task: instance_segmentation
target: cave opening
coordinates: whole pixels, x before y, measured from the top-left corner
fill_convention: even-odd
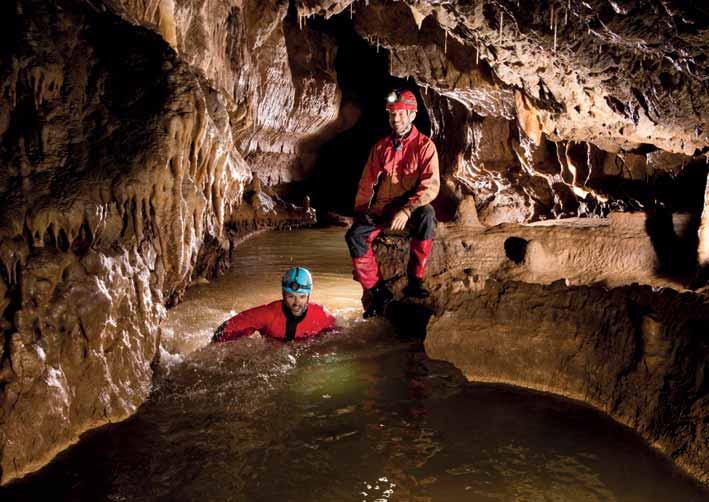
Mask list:
[[[382,47],[375,47],[357,33],[354,23],[348,12],[344,11],[328,19],[318,17],[308,20],[308,29],[318,30],[331,36],[336,42],[335,66],[337,75],[337,84],[341,94],[341,100],[338,120],[346,125],[344,129],[322,145],[309,176],[300,183],[293,183],[283,191],[295,201],[301,201],[307,194],[318,213],[320,222],[330,212],[351,216],[358,183],[371,148],[380,139],[390,133],[390,129],[385,104],[386,95],[394,89],[407,88],[416,94],[419,109],[414,124],[423,134],[431,135],[431,123],[418,87],[412,78],[403,79],[391,75],[389,69],[389,51]]]

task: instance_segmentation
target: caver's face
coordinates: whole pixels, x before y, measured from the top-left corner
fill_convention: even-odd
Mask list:
[[[299,317],[304,313],[308,304],[309,299],[309,295],[304,293],[296,293],[284,292],[283,299],[287,307],[294,316]]]
[[[398,136],[403,136],[408,132],[416,116],[416,112],[409,110],[403,110],[399,109],[389,111],[389,123],[394,133]]]

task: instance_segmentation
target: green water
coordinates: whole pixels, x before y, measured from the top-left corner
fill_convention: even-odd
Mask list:
[[[427,359],[420,342],[394,332],[386,320],[359,320],[359,286],[352,281],[342,229],[265,233],[245,243],[234,258],[235,267],[225,278],[191,289],[184,302],[168,314],[162,363],[152,396],[132,419],[87,434],[82,441],[40,472],[0,491],[0,500],[151,501],[625,501],[709,501],[708,494],[643,443],[637,435],[584,406],[556,397],[500,386],[467,383],[450,364]],[[207,345],[213,327],[232,312],[277,298],[281,270],[293,263],[310,267],[315,274],[315,299],[335,311],[342,327],[341,332],[290,344],[254,336],[219,345]]]

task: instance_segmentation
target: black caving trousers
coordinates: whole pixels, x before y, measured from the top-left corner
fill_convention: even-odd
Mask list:
[[[365,290],[374,287],[382,278],[372,248],[372,242],[382,231],[388,223],[388,219],[381,217],[365,215],[356,217],[354,222],[347,232],[345,236],[354,267],[353,275]],[[415,209],[408,220],[405,230],[412,239],[410,249],[410,257],[407,269],[408,275],[423,279],[425,272],[425,266],[431,251],[436,223],[435,211],[431,205],[425,205]]]

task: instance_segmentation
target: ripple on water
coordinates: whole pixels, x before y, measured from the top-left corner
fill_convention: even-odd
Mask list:
[[[244,252],[255,268],[199,287],[205,296],[189,291],[186,312],[173,311],[161,364],[152,395],[133,418],[90,434],[38,475],[0,492],[1,500],[41,500],[212,501],[385,501],[624,502],[707,501],[707,493],[676,471],[667,460],[648,449],[636,435],[587,408],[552,396],[495,385],[470,384],[449,364],[428,359],[419,342],[398,337],[386,321],[359,319],[359,288],[346,292],[352,285],[347,254],[341,248],[342,232],[311,231],[254,238]],[[273,285],[244,289],[245,277],[278,278],[289,246],[297,249],[304,240],[326,240],[332,245],[308,246],[315,256],[296,255],[295,262],[315,268],[316,286],[325,304],[331,296],[348,299],[335,307],[342,330],[288,345],[256,334],[231,343],[209,345],[211,329],[233,312],[273,298]],[[316,263],[320,248],[340,255],[327,261],[329,269]],[[258,249],[270,248],[271,262]]]

